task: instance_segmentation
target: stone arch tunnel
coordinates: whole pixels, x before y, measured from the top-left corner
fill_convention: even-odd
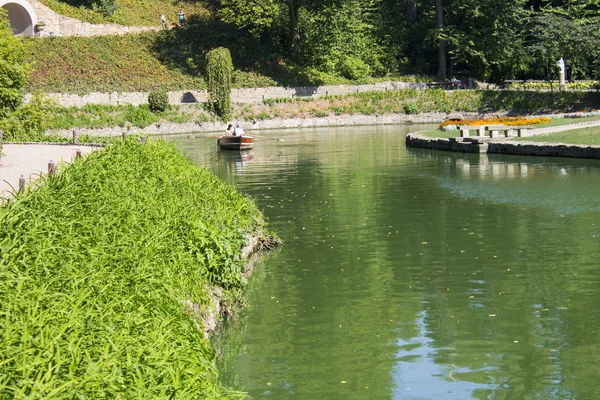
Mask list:
[[[0,7],[4,8],[8,12],[8,16],[12,30],[16,36],[33,36],[35,33],[35,27],[37,20],[35,12],[31,4],[25,0],[0,0]]]

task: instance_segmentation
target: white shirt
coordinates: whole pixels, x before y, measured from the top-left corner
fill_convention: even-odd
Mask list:
[[[236,127],[234,131],[234,136],[242,136],[244,133],[243,129],[240,127]]]

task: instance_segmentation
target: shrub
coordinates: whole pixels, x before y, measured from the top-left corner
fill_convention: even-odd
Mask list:
[[[129,106],[125,116],[126,120],[136,127],[143,128],[159,120],[158,116],[150,111],[150,109],[145,105],[141,105],[137,107],[133,106]]]
[[[411,102],[404,104],[404,111],[405,113],[410,115],[417,114],[418,112],[418,108],[416,104],[412,102]]]
[[[230,51],[226,48],[220,47],[209,51],[206,55],[206,75],[207,87],[209,95],[209,100],[213,109],[216,114],[225,120],[230,115],[232,110],[230,97],[231,93],[233,66]]]
[[[150,92],[148,96],[148,102],[149,108],[152,112],[157,113],[163,112],[167,108],[169,103],[169,99],[167,91],[161,89],[157,89]]]
[[[34,94],[30,102],[20,107],[5,118],[0,120],[0,127],[3,131],[4,137],[7,141],[16,141],[20,142],[39,141],[45,138],[45,131],[50,128],[54,115],[55,101],[46,96],[38,94]]]
[[[7,116],[10,112],[14,110],[21,104],[24,88],[27,84],[31,68],[30,64],[25,62],[27,50],[26,44],[22,38],[13,36],[13,32],[8,21],[6,9],[0,7],[0,118]]]
[[[360,59],[355,57],[347,57],[349,56],[341,58],[338,68],[341,75],[348,79],[355,80],[368,77],[370,73],[370,67]]]

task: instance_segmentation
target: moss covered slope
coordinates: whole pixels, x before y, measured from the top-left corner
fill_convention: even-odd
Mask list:
[[[224,287],[225,298],[234,301],[242,284],[243,261],[240,256],[245,234],[260,229],[264,223],[256,205],[179,153],[172,145],[162,141],[152,141],[145,145],[130,141],[95,152],[47,180],[36,190],[10,201],[0,212],[0,344],[0,398],[209,398],[222,396],[213,362],[213,352],[191,312],[209,307],[208,292],[210,287]]]

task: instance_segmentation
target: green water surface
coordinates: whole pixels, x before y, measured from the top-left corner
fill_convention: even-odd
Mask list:
[[[258,262],[248,288],[249,305],[237,319],[226,322],[215,338],[225,385],[247,392],[255,399],[600,399],[600,160],[588,160],[459,154],[405,148],[404,137],[408,131],[430,129],[423,125],[295,130],[269,133],[256,140],[255,149],[245,153],[218,151],[215,138],[173,139],[192,158],[255,199],[269,220],[270,226],[285,242],[282,248]]]

